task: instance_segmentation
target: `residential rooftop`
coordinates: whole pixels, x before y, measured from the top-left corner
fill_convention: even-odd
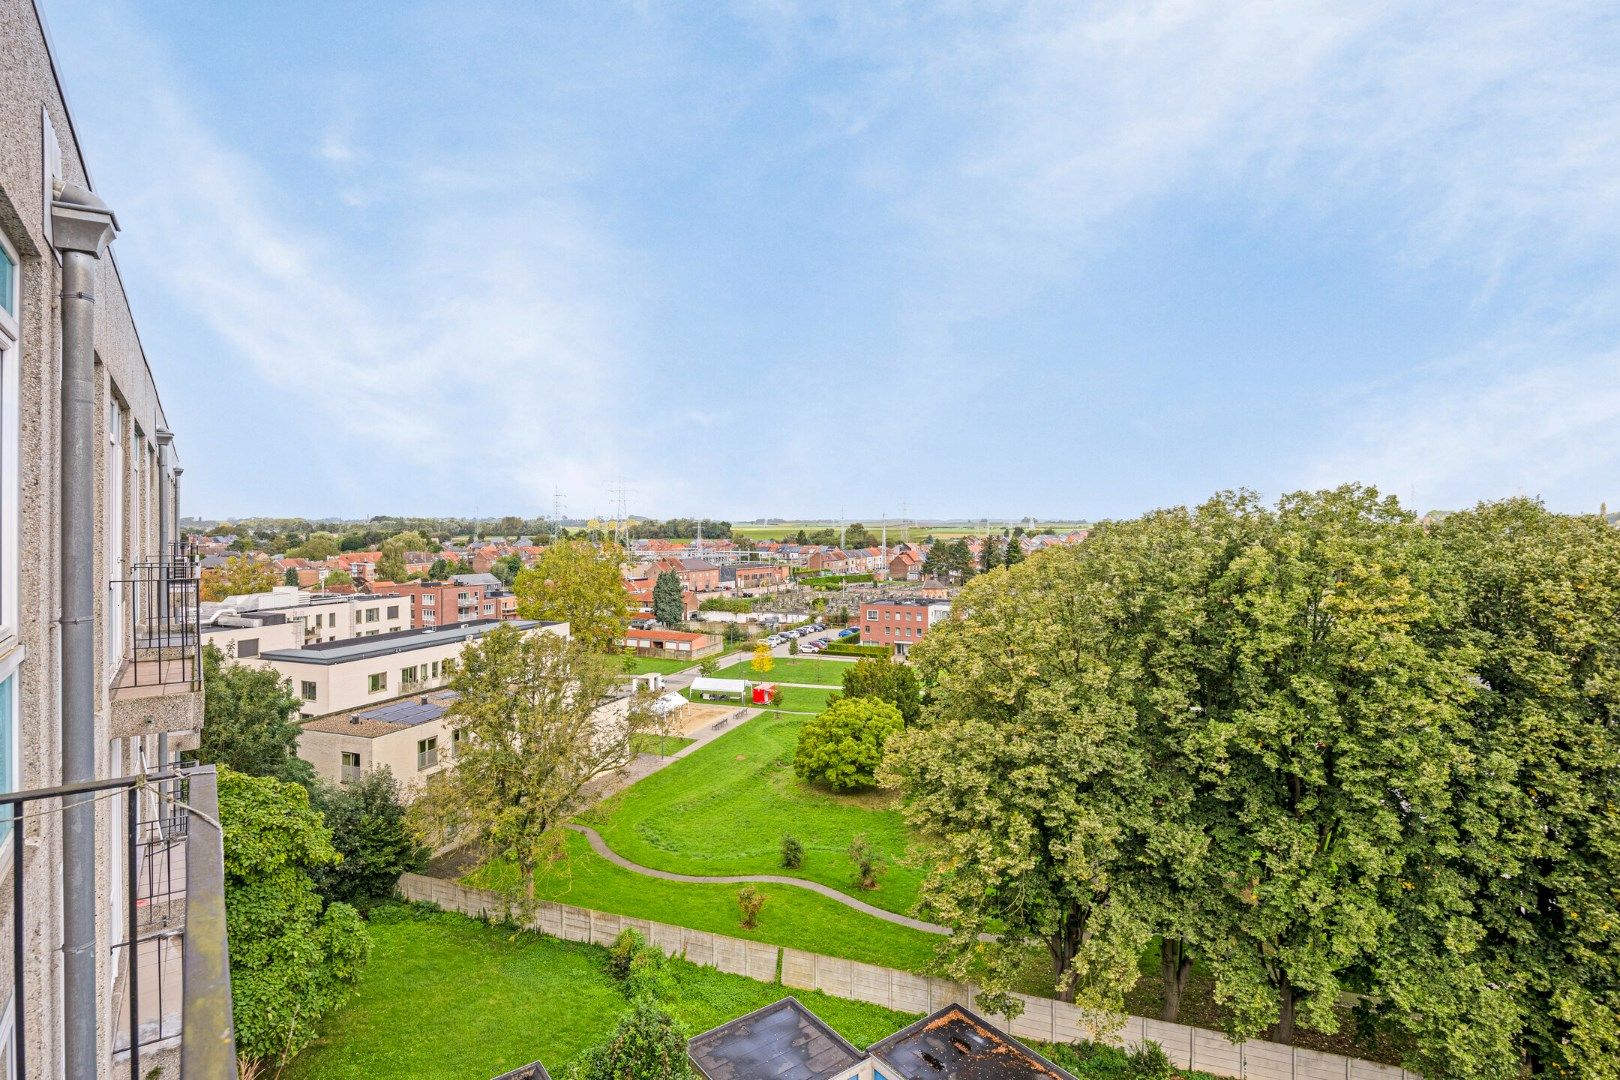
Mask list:
[[[688,1055],[702,1076],[710,1080],[826,1080],[843,1074],[866,1059],[861,1052],[791,996],[696,1036],[689,1042]]]
[[[332,665],[367,659],[471,640],[503,625],[523,631],[561,623],[526,620],[504,621],[496,619],[480,619],[376,635],[371,637],[316,643],[294,649],[269,650],[260,654],[261,659],[281,662]]]
[[[304,723],[302,729],[368,738],[375,738],[442,718],[457,698],[454,692],[442,690],[428,694],[415,694],[360,710],[321,717]]]
[[[952,1004],[867,1048],[870,1056],[883,1066],[883,1073],[895,1080],[1077,1080],[1070,1073],[1019,1043],[964,1007]]]

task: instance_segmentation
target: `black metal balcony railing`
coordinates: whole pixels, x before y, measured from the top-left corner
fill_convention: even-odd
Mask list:
[[[121,595],[124,670],[120,673],[118,685],[122,687],[189,685],[192,690],[201,690],[201,667],[200,580],[194,558],[186,554],[183,546],[173,546],[166,557],[134,565],[131,577],[114,582]]]
[[[30,895],[22,842],[29,817],[63,811],[62,800],[73,795],[114,801],[120,809],[123,881],[111,883],[123,895],[121,936],[112,946],[119,1020],[114,1040],[114,1058],[127,1057],[130,1078],[140,1080],[143,1055],[180,1040],[183,1075],[218,1080],[236,1075],[224,907],[222,839],[218,831],[215,769],[206,766],[1,794],[10,835],[12,957],[15,1076],[27,1078],[28,1026],[40,1013],[30,1010],[25,989],[39,969],[58,960],[61,947],[28,948],[24,914],[40,899]],[[33,986],[50,986],[50,978],[33,980]]]

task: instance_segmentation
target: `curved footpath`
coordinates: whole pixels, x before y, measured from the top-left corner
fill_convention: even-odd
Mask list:
[[[887,922],[928,933],[943,935],[950,933],[947,928],[875,907],[821,883],[793,877],[774,875],[707,876],[681,874],[652,869],[627,860],[612,850],[597,831],[584,825],[569,823],[566,827],[585,835],[595,853],[623,869],[649,877],[681,883],[720,884],[769,883],[803,888],[820,894],[844,905]]]

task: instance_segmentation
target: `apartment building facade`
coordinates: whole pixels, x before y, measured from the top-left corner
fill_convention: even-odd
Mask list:
[[[924,599],[905,599],[867,602],[861,606],[858,619],[862,643],[892,645],[897,656],[905,656],[910,647],[923,638],[931,626],[950,617],[951,603]]]
[[[445,687],[464,647],[502,624],[524,631],[568,634],[568,623],[519,620],[503,624],[500,620],[482,619],[436,627],[405,630],[385,635],[332,642],[323,642],[292,649],[264,651],[242,662],[270,668],[288,680],[306,718],[361,709],[403,695],[417,694]]]
[[[404,582],[376,582],[372,587],[407,599],[409,625],[417,629],[486,618],[507,619],[516,618],[516,597],[502,587],[499,580],[488,574],[475,573],[470,575],[458,575],[444,581],[419,580]]]
[[[308,593],[291,586],[277,586],[268,592],[231,597],[219,602],[209,602],[201,605],[204,640],[224,648],[229,641],[243,645],[231,654],[252,657],[256,646],[272,649],[382,635],[412,628],[410,598],[392,593],[352,594]],[[296,632],[273,630],[273,626],[291,624]],[[251,632],[263,627],[262,642]]]
[[[21,824],[0,824],[0,935],[21,934],[17,949],[0,949],[0,1076],[100,1077],[137,1067],[141,1076],[177,1076],[185,1054],[190,1078],[234,1076],[219,836],[200,823],[184,840],[185,904],[137,905],[130,889],[125,806],[137,821],[136,874],[150,874],[154,852],[174,853],[173,841],[149,844],[147,799],[176,790],[160,777],[141,796],[132,777],[165,767],[177,751],[195,745],[202,719],[196,566],[177,546],[179,454],[110,249],[119,229],[116,215],[95,195],[39,11],[29,0],[0,0],[0,268],[0,788],[27,799]],[[190,798],[211,801],[212,769],[192,777]],[[154,980],[167,980],[169,999],[162,1003]],[[212,952],[213,969],[193,971]]]

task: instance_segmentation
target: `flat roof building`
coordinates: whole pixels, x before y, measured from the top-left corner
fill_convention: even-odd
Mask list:
[[[756,1080],[769,1077],[778,1080],[842,1080],[871,1075],[860,1070],[867,1057],[795,999],[788,997],[690,1039],[687,1055],[705,1080]]]

